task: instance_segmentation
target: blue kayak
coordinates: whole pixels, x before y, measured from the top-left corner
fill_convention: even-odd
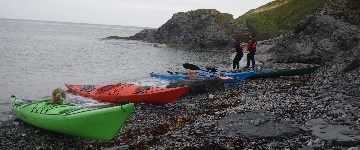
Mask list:
[[[188,76],[188,74],[186,73],[171,73],[173,74],[167,73],[159,73],[151,72],[150,75],[152,77],[160,78],[162,79],[173,80],[177,80],[184,77]]]
[[[241,71],[243,72],[238,72],[235,74],[230,74],[230,76],[226,76],[225,74],[221,75],[219,75],[219,78],[223,80],[225,80],[226,83],[238,83],[246,79],[255,73],[254,71]],[[227,74],[229,74],[228,72]]]
[[[222,76],[226,76],[230,77],[239,78],[243,77],[244,75],[247,77],[249,76],[246,76],[249,72],[252,73],[250,75],[254,74],[254,71],[252,71],[248,70],[250,71],[245,71],[235,72],[229,72],[221,73]]]
[[[176,72],[172,72],[168,71],[168,73],[161,73],[151,72],[150,75],[152,77],[160,78],[162,79],[173,80],[177,80],[181,78],[189,76],[189,74],[187,73]],[[194,72],[196,75],[205,76],[216,76],[218,75],[214,73],[209,71],[196,71]]]
[[[225,82],[230,83],[237,83],[247,78],[251,75],[254,74],[254,71],[250,71],[234,72],[235,73],[227,72],[225,76],[225,73],[219,73],[208,71],[195,71],[196,75],[213,77],[215,76],[219,76],[219,78],[223,79]],[[187,73],[177,73],[179,72],[171,73],[158,73],[152,72],[151,71],[150,76],[153,77],[170,80],[177,80],[181,78],[189,76],[189,74]]]

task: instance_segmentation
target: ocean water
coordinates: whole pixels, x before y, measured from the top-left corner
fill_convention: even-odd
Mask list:
[[[183,63],[191,63],[204,68],[207,66],[216,66],[220,68],[230,69],[231,63],[231,54],[219,52],[180,50],[153,43],[146,43],[139,41],[113,40],[102,40],[108,36],[131,36],[145,28],[138,27],[107,25],[52,22],[5,19],[0,19],[0,113],[0,121],[13,119],[10,108],[10,96],[14,95],[20,98],[36,100],[50,97],[52,90],[58,87],[65,89],[64,83],[81,84],[110,84],[121,82],[164,87],[170,82],[166,80],[156,79],[149,76],[149,72],[186,71],[182,66]],[[67,101],[81,106],[94,105],[101,105],[102,103],[69,93],[67,95]]]

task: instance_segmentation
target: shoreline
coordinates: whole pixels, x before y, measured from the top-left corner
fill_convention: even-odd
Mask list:
[[[260,148],[281,149],[315,148],[338,149],[349,148],[360,145],[360,121],[359,117],[360,103],[360,95],[358,90],[359,80],[355,76],[359,74],[360,68],[344,74],[340,72],[346,65],[330,63],[320,68],[314,73],[309,75],[247,80],[224,91],[218,91],[210,94],[215,96],[210,100],[209,94],[182,97],[174,102],[166,105],[157,105],[141,103],[136,104],[133,112],[112,141],[97,141],[78,138],[47,131],[32,126],[17,119],[0,123],[1,147],[8,149],[24,148],[29,149],[48,149],[52,148],[63,149],[131,149],[135,148],[146,149],[180,149],[238,149],[251,148],[256,149]],[[335,140],[324,140],[303,128],[313,119],[322,119],[327,122],[329,126],[344,126],[356,131],[350,135],[358,141],[340,143]],[[273,64],[280,67],[299,64]],[[270,131],[266,132],[258,129],[265,129]],[[250,116],[254,119],[246,118]],[[236,122],[240,120],[244,122]]]

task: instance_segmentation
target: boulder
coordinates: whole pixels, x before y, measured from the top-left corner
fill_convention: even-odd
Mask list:
[[[303,130],[310,132],[314,135],[320,138],[325,141],[332,141],[333,144],[343,146],[349,147],[354,146],[360,143],[360,140],[358,139],[360,135],[360,130],[351,129],[351,127],[350,126],[340,125],[335,125],[329,124],[325,121],[323,119],[319,118],[320,119],[313,119],[306,122],[305,125],[299,127]]]
[[[215,50],[227,50],[226,46],[231,45],[231,35],[235,35],[239,38],[239,31],[244,32],[244,30],[248,31],[250,27],[246,24],[241,26],[234,26],[233,22],[234,20],[233,15],[226,13],[222,13],[214,9],[200,9],[196,10],[192,10],[187,12],[180,12],[173,14],[172,18],[170,19],[160,27],[157,29],[145,29],[138,33],[132,36],[128,37],[108,37],[108,39],[118,39],[139,40],[147,42],[165,44],[170,47],[181,49]],[[251,33],[256,31],[251,30]],[[246,38],[248,40],[248,34]]]
[[[274,114],[269,113],[264,110],[259,110],[257,111],[249,112],[241,114],[231,115],[233,116],[227,116],[221,119],[218,123],[220,127],[226,131],[228,136],[236,136],[243,137],[251,139],[263,139],[265,138],[270,139],[274,139],[286,137],[290,137],[296,135],[300,133],[300,129],[295,125],[291,124],[291,122],[283,120],[278,120]]]
[[[318,64],[323,63],[329,61],[342,62],[346,62],[360,54],[360,36],[359,27],[336,19],[332,16],[328,15],[310,15],[301,21],[296,27],[293,35],[286,38],[282,41],[278,43],[267,52],[274,54],[273,59],[275,62],[288,63],[303,63]]]

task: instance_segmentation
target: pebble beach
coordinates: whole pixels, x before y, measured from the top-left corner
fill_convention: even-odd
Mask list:
[[[164,105],[157,105],[142,103],[137,103],[132,114],[112,141],[97,141],[84,139],[51,132],[34,127],[17,119],[0,123],[0,149],[358,149],[360,141],[360,90],[359,68],[343,74],[342,69],[347,65],[329,62],[324,65],[313,74],[298,76],[246,80],[238,84],[228,85],[225,91],[185,96],[172,103]],[[305,64],[262,64],[268,66],[283,68],[298,67]],[[315,133],[315,126],[321,121],[321,135]],[[338,129],[340,133],[326,133]],[[324,130],[330,127],[334,130]]]

